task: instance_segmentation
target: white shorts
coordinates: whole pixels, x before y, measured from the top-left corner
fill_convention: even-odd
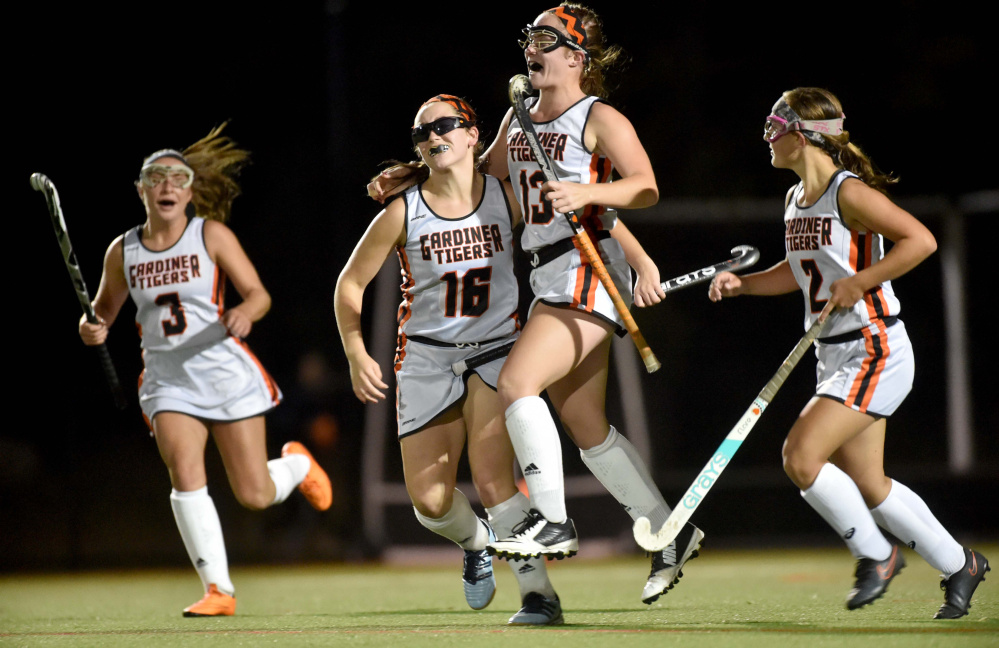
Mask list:
[[[452,364],[496,347],[502,346],[517,336],[513,336],[474,347],[435,346],[407,339],[404,349],[397,351],[396,369],[398,438],[418,432],[435,418],[461,400],[465,394],[467,380],[474,374],[478,375],[486,385],[495,390],[499,373],[505,360],[505,356],[471,369],[458,376],[452,372]]]
[[[539,301],[551,306],[575,308],[595,315],[615,325],[620,335],[625,332],[624,324],[609,295],[590,265],[584,263],[584,253],[574,249],[531,271],[530,281],[535,297],[531,305],[531,311]],[[612,238],[606,238],[594,244],[600,252],[606,268],[626,305],[630,308],[633,301],[631,269],[626,260],[620,244]]]
[[[139,394],[140,405],[150,427],[154,416],[161,411],[178,412],[209,421],[235,421],[263,414],[277,405],[282,397],[280,389],[243,341],[228,337],[222,341],[200,349],[178,349],[165,352],[147,352],[143,355],[146,366],[140,379]]]
[[[879,418],[885,418],[894,413],[911,389],[914,376],[914,359],[910,341],[903,322],[899,320],[887,328],[884,322],[878,321],[859,331],[860,339],[834,343],[816,342],[817,368],[817,395],[835,400],[857,411]]]

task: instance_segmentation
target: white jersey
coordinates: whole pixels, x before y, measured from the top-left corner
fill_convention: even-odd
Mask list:
[[[281,392],[245,343],[231,336],[221,321],[224,305],[225,275],[209,256],[204,239],[204,218],[191,218],[179,240],[168,249],[161,251],[148,250],[141,242],[142,226],[129,230],[123,237],[124,276],[137,309],[136,320],[140,334],[145,368],[140,383],[140,404],[149,423],[159,411],[177,411],[208,420],[231,421],[261,414],[280,402]]]
[[[523,211],[525,224],[522,240],[524,250],[532,251],[573,236],[574,232],[563,215],[553,210],[551,203],[541,196],[541,187],[545,181],[543,173],[535,159],[519,122],[514,115],[509,126],[507,136],[508,166],[512,183]],[[541,123],[533,122],[539,142],[550,158],[554,172],[560,181],[589,184],[611,181],[612,164],[610,160],[588,150],[583,141],[583,134],[593,105],[602,99],[588,95],[552,121]],[[588,232],[613,229],[616,223],[616,211],[597,205],[588,205],[578,216]],[[528,109],[536,99],[530,97],[527,104]]]
[[[411,187],[404,193],[406,238],[405,245],[396,247],[401,266],[403,299],[398,311],[399,349],[404,350],[407,338],[417,336],[447,344],[474,344],[507,337],[518,331],[518,287],[513,264],[513,218],[501,181],[491,176],[484,176],[483,198],[473,212],[461,218],[445,219],[434,213],[423,199],[420,186]]]
[[[858,177],[849,171],[839,171],[831,180],[825,192],[814,204],[807,207],[797,206],[805,191],[801,182],[794,188],[784,216],[786,253],[792,272],[805,297],[805,330],[813,323],[829,298],[829,286],[836,280],[851,276],[881,260],[885,253],[883,236],[875,232],[852,230],[845,225],[839,212],[838,193],[843,180]],[[889,280],[869,291],[851,310],[838,309],[830,316],[822,332],[824,338],[857,331],[887,318],[895,319],[900,309],[900,304],[893,291]]]
[[[167,351],[195,344],[200,346],[220,341],[227,336],[226,328],[219,323],[223,311],[224,275],[208,255],[204,240],[204,219],[192,218],[178,242],[165,251],[151,251],[141,243],[142,226],[128,230],[123,239],[125,276],[131,296],[137,308],[136,320],[140,333],[142,348],[146,351]]]

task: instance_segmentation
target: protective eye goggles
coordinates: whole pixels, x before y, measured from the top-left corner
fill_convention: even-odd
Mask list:
[[[428,140],[432,132],[442,136],[458,128],[469,128],[475,124],[459,116],[446,116],[433,121],[413,128],[411,134],[414,145],[417,145]]]
[[[538,27],[529,24],[522,31],[524,37],[519,42],[521,49],[526,49],[529,45],[544,53],[548,53],[564,46],[587,54],[586,49],[557,30],[550,27]]]
[[[186,166],[150,164],[142,167],[140,174],[140,179],[143,184],[149,187],[154,187],[165,181],[175,188],[186,189],[192,185],[194,178],[194,171],[190,168]]]
[[[789,121],[775,114],[771,114],[766,119],[764,130],[764,139],[771,144],[791,131],[803,131],[812,132],[834,136],[843,133],[843,122],[845,115],[835,119],[823,120],[805,120]]]

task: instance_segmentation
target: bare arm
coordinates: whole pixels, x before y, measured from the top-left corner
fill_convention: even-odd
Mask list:
[[[404,219],[406,207],[399,201],[395,201],[377,215],[357,245],[338,279],[334,296],[334,311],[344,350],[349,362],[353,390],[358,399],[365,403],[383,400],[388,386],[383,380],[381,369],[373,358],[367,352],[361,329],[361,316],[364,290],[376,275],[395,246],[405,243]]]
[[[92,303],[98,321],[95,325],[87,322],[85,315],[81,317],[78,327],[81,338],[87,346],[101,345],[106,341],[108,329],[114,322],[129,294],[128,286],[125,279],[123,263],[123,237],[119,236],[110,245],[105,253],[102,275],[98,290]]]
[[[209,254],[231,281],[242,299],[241,303],[225,311],[220,320],[232,336],[243,338],[251,332],[253,323],[260,320],[271,308],[271,297],[263,285],[254,266],[246,254],[234,233],[224,224],[214,221],[206,221],[204,231],[205,241]]]
[[[830,285],[830,300],[838,307],[852,307],[868,290],[902,275],[914,268],[936,250],[936,241],[928,229],[911,214],[897,206],[883,194],[869,187],[861,181],[851,178],[842,183],[839,195],[840,211],[846,225],[855,230],[877,232],[894,243],[890,251],[879,261],[852,276],[837,280]]]
[[[659,192],[650,160],[630,121],[608,104],[596,103],[593,107],[584,135],[585,144],[590,150],[604,155],[610,160],[621,178],[609,183],[580,184],[568,182],[548,182],[543,189],[556,210],[563,213],[578,210],[590,204],[601,205],[615,209],[639,209],[654,205],[658,200]]]
[[[641,244],[619,218],[616,225],[611,231],[611,236],[620,243],[630,266],[635,270],[637,277],[634,293],[635,306],[643,307],[653,305],[658,303],[666,296],[661,287],[660,273],[656,264],[646,252]]]
[[[482,157],[486,162],[485,172],[502,180],[509,178],[509,174],[507,150],[507,136],[508,128],[512,118],[513,113],[512,109],[509,109],[503,119],[496,136],[491,144]]]
[[[718,302],[725,297],[732,297],[740,295],[760,295],[767,296],[780,295],[800,290],[786,258],[779,263],[764,271],[741,276],[728,272],[719,273],[712,281],[709,288],[709,300]]]

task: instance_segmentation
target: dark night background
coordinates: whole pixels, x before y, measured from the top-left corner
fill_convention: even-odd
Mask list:
[[[268,418],[272,455],[292,437],[308,443],[333,476],[338,493],[331,513],[316,515],[299,496],[263,513],[243,512],[230,494],[215,447],[209,445],[210,490],[220,510],[232,563],[373,558],[379,549],[361,537],[359,473],[363,409],[352,396],[331,306],[337,274],[378,207],[365,196],[364,185],[385,158],[410,159],[408,129],[421,102],[438,92],[464,95],[478,110],[489,141],[506,110],[506,80],[525,69],[517,43],[521,28],[548,4],[398,6],[334,0],[252,9],[245,3],[159,6],[121,11],[21,7],[11,18],[3,63],[8,146],[14,144],[3,187],[13,198],[14,238],[8,243],[8,346],[15,350],[8,385],[8,423],[0,434],[0,570],[187,564],[168,504],[169,480],[140,414],[132,386],[142,366],[129,303],[113,329],[109,347],[131,400],[130,410],[115,411],[96,358],[77,338],[78,309],[41,197],[27,184],[31,172],[43,172],[55,182],[91,295],[98,289],[103,251],[113,238],[144,219],[133,185],[143,156],[161,147],[183,148],[229,118],[228,134],[254,153],[231,223],[274,298],[272,310],[247,340],[285,391],[285,403]],[[895,284],[918,359],[915,390],[889,426],[886,469],[921,493],[959,540],[996,539],[997,408],[993,399],[996,343],[982,311],[997,209],[988,93],[997,60],[992,34],[962,11],[929,14],[916,2],[893,3],[891,10],[850,3],[811,12],[764,3],[733,10],[711,5],[636,4],[604,1],[591,4],[603,16],[609,41],[623,46],[633,60],[612,78],[611,102],[633,121],[656,169],[662,199],[656,208],[624,216],[668,278],[723,259],[738,243],[758,246],[763,268],[782,259],[781,199],[795,177],[772,167],[760,133],[764,118],[782,91],[804,84],[828,87],[842,99],[852,139],[902,180],[892,195],[945,241],[947,223],[958,219],[965,229],[955,244],[967,264],[966,302],[976,464],[962,477],[947,472],[943,290],[939,253]],[[635,315],[665,369],[642,378],[653,445],[650,466],[673,503],[801,335],[801,296],[710,304],[699,287]],[[697,516],[717,545],[835,540],[782,474],[780,440],[815,385],[810,354],[797,369]],[[616,525],[627,536],[631,521],[606,497],[569,501],[582,536]],[[432,544],[436,537],[418,527],[409,508],[397,508],[395,533]],[[567,471],[583,471],[571,443],[565,439]],[[966,210],[970,196],[991,197],[991,209]],[[621,418],[612,386],[610,418]],[[399,469],[391,439],[386,464]]]

